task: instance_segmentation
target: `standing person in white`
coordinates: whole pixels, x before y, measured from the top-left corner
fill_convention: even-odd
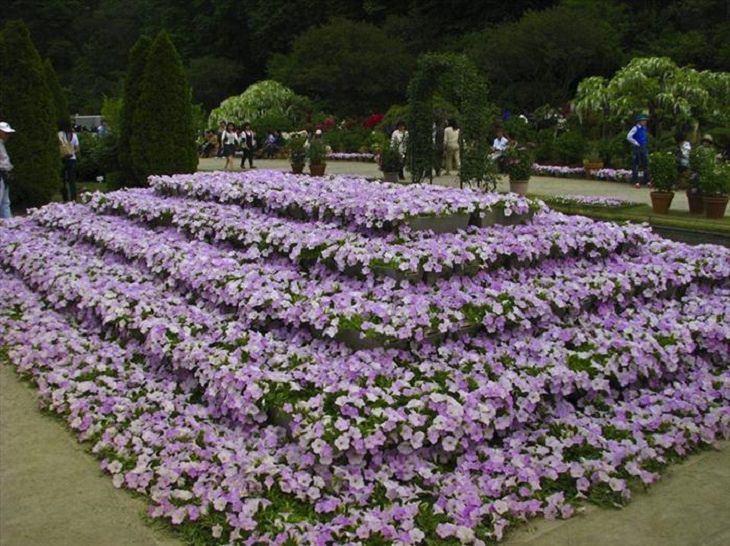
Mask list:
[[[450,120],[444,131],[444,141],[445,163],[446,175],[449,175],[452,168],[458,172],[460,169],[460,147],[459,143],[460,131],[457,124],[454,120]]]
[[[9,156],[5,147],[5,142],[15,130],[7,123],[3,121],[0,124],[0,218],[11,218],[12,214],[11,215],[9,192],[10,174],[13,169]]]
[[[62,123],[58,135],[60,154],[63,162],[62,173],[62,197],[64,202],[71,201],[75,201],[77,196],[76,187],[76,172],[77,154],[80,148],[77,134],[74,132],[70,122],[67,121]]]
[[[406,125],[404,121],[400,120],[396,123],[396,127],[391,136],[391,146],[396,147],[398,150],[401,157],[401,167],[399,171],[399,180],[405,180],[403,164],[405,163],[405,158],[407,150],[407,143],[408,133],[406,129]]]
[[[224,170],[233,169],[233,160],[236,148],[239,142],[238,134],[236,133],[235,126],[232,122],[229,122],[224,130],[221,134],[221,145],[223,149],[223,155],[226,160]]]

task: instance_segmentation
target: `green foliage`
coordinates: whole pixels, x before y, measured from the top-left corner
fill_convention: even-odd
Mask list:
[[[125,185],[134,186],[143,184],[144,180],[135,168],[132,157],[131,141],[136,127],[134,121],[135,113],[139,99],[141,82],[143,77],[151,42],[150,38],[142,36],[137,41],[130,53],[126,77],[124,85],[124,91],[119,121],[119,135],[118,150],[120,171]]]
[[[584,137],[577,130],[569,130],[561,133],[556,140],[556,146],[557,158],[561,164],[570,165],[575,165],[580,164],[585,157],[588,150],[588,145]]]
[[[329,131],[324,135],[325,141],[335,152],[352,152],[363,151],[368,148],[368,142],[370,135],[370,131],[359,125],[354,127],[338,127]]]
[[[575,87],[582,78],[596,73],[603,74],[618,66],[620,58],[620,36],[610,21],[611,14],[605,13],[606,7],[598,8],[583,2],[579,4],[557,6],[543,11],[527,11],[518,22],[487,28],[466,38],[466,51],[491,82],[498,95],[499,103],[514,108],[532,110],[545,104],[560,104],[570,100]]]
[[[17,131],[8,139],[6,147],[14,167],[14,178],[11,184],[11,201],[16,209],[42,205],[50,201],[60,186],[60,163],[56,125],[56,109],[41,58],[32,42],[27,26],[22,21],[8,21],[0,35],[0,72],[2,79],[0,86],[0,112],[3,120],[9,123]]]
[[[600,158],[606,167],[617,168],[628,168],[630,165],[630,150],[624,134],[623,133],[611,138],[602,139],[597,146],[597,150]]]
[[[310,165],[322,165],[326,164],[326,160],[327,148],[325,142],[319,138],[313,138],[311,141],[307,151],[307,155]]]
[[[425,176],[429,176],[436,163],[433,151],[434,95],[440,89],[447,99],[457,105],[461,115],[460,143],[461,147],[461,164],[460,177],[461,183],[475,184],[480,186],[491,185],[493,181],[489,175],[488,160],[490,144],[488,123],[493,110],[487,101],[487,84],[479,75],[474,65],[464,55],[444,54],[427,54],[419,59],[418,68],[408,87],[410,112],[408,153],[411,173],[414,182],[420,182]],[[448,86],[441,87],[444,74],[447,78]]]
[[[139,88],[139,96],[133,117],[134,128],[130,142],[135,172],[145,178],[152,174],[170,174],[192,172],[196,170],[198,161],[195,140],[195,132],[192,115],[191,93],[183,67],[177,52],[168,34],[163,31],[158,34],[150,48],[143,76]]]
[[[392,145],[388,142],[382,149],[380,153],[380,169],[384,172],[390,173],[399,171],[402,166],[402,160],[398,146]]]
[[[591,116],[613,122],[625,122],[632,119],[638,112],[649,112],[650,122],[658,135],[664,130],[671,132],[695,121],[702,123],[727,123],[730,119],[730,72],[700,72],[690,67],[680,67],[668,57],[649,58],[635,58],[608,80],[598,76],[589,77],[579,84],[575,101],[575,109],[581,117]]]
[[[233,92],[237,89],[241,89],[241,83],[244,77],[244,70],[242,65],[238,62],[227,58],[210,55],[190,59],[188,68],[188,76],[193,92],[194,101],[201,103],[208,110],[212,109]]]
[[[263,118],[269,120],[286,118],[292,126],[297,125],[312,108],[311,100],[296,94],[289,88],[273,80],[263,80],[250,86],[240,95],[229,97],[210,113],[209,126],[216,126],[221,121],[232,122],[239,125],[247,121],[254,126]]]
[[[699,184],[703,195],[716,196],[727,196],[730,192],[730,166],[727,162],[715,161],[710,168],[706,168],[700,173]]]
[[[510,181],[529,181],[532,171],[533,157],[529,150],[523,146],[516,146],[508,149],[505,155],[505,162],[506,168]]]
[[[120,97],[108,97],[104,96],[101,109],[101,114],[108,125],[110,130],[114,132],[118,132],[120,128],[121,117],[123,105],[123,99]]]
[[[105,136],[100,136],[90,133],[79,133],[78,136],[82,153],[78,154],[77,169],[77,176],[80,181],[95,181],[98,176],[106,176],[110,173],[118,170],[118,137],[113,132]]]
[[[277,131],[288,132],[296,128],[293,123],[284,113],[271,112],[264,115],[255,120],[252,124],[254,131],[259,135],[264,135],[268,133]]]
[[[399,39],[388,36],[384,31],[371,24],[336,18],[325,25],[311,28],[296,38],[289,54],[274,56],[269,64],[269,73],[271,77],[286,84],[299,92],[321,101],[329,111],[345,114],[361,115],[365,112],[376,110],[384,111],[389,105],[401,101],[413,66],[413,59]]]
[[[57,74],[49,58],[45,60],[43,64],[45,78],[52,96],[55,110],[54,115],[54,122],[59,123],[63,120],[69,120],[70,116],[67,98],[59,82]]]
[[[667,192],[672,191],[678,180],[678,173],[677,162],[675,156],[672,152],[658,151],[649,155],[649,170],[654,186],[657,190]]]
[[[303,167],[305,163],[307,155],[306,147],[306,137],[300,133],[295,135],[291,136],[287,142],[287,149],[289,156],[290,162],[292,166],[299,166]]]

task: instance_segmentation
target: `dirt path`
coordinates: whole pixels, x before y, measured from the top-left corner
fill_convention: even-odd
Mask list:
[[[110,479],[101,472],[96,459],[84,452],[71,433],[64,428],[61,422],[44,415],[39,410],[35,393],[29,385],[21,382],[7,363],[0,365],[0,546],[178,546],[179,542],[147,526],[143,520],[145,501],[113,487]]]
[[[145,502],[113,487],[110,479],[102,474],[95,459],[81,449],[70,432],[58,421],[39,412],[34,390],[19,380],[9,365],[0,363],[0,546],[172,546],[181,544],[168,534],[152,529],[143,520]],[[722,442],[720,451],[704,452],[671,469],[668,475],[646,493],[639,493],[628,507],[619,511],[605,510],[587,506],[584,514],[567,521],[534,521],[520,528],[505,542],[505,546],[722,546],[730,544],[730,442]]]

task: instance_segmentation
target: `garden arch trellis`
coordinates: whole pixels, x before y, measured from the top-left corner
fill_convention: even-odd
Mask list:
[[[416,72],[409,85],[408,94],[410,111],[408,118],[409,125],[408,160],[413,183],[421,182],[425,178],[431,179],[435,161],[433,137],[433,106],[435,93],[440,91],[451,100],[461,113],[460,134],[461,164],[460,181],[462,187],[466,183],[488,189],[494,189],[494,177],[490,176],[489,143],[489,127],[492,110],[487,100],[487,83],[479,74],[474,64],[465,55],[451,54],[428,54],[420,57]]]

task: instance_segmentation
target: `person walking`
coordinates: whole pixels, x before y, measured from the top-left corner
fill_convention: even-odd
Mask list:
[[[256,145],[256,140],[254,131],[253,131],[249,122],[244,122],[240,136],[240,142],[243,154],[241,161],[241,167],[243,170],[246,159],[248,159],[249,165],[250,168],[254,168],[253,161],[254,153]]]
[[[0,124],[0,218],[4,219],[11,218],[12,215],[10,206],[9,189],[11,173],[13,167],[6,149],[5,143],[15,130],[6,122],[2,121]]]
[[[640,188],[639,177],[638,171],[643,169],[643,181],[645,185],[650,186],[649,177],[648,159],[649,153],[649,136],[647,126],[649,117],[643,113],[637,116],[635,124],[627,134],[627,139],[632,147],[632,182],[636,188]]]
[[[452,168],[458,172],[460,169],[460,146],[459,141],[460,135],[460,131],[457,124],[454,120],[449,120],[448,124],[444,131],[445,172],[445,175],[449,175]]]
[[[64,121],[61,125],[58,134],[59,146],[62,163],[62,186],[61,191],[63,202],[75,201],[77,196],[76,185],[76,175],[77,155],[80,149],[78,137],[71,125],[69,121]]]
[[[399,180],[405,180],[403,164],[405,163],[405,158],[407,150],[407,143],[408,133],[405,122],[401,120],[396,123],[396,127],[391,136],[391,146],[396,147],[398,150],[401,157],[401,167],[399,171]]]
[[[224,170],[230,170],[233,166],[233,160],[239,139],[235,129],[235,125],[231,122],[229,122],[221,134],[222,155],[226,160]]]

